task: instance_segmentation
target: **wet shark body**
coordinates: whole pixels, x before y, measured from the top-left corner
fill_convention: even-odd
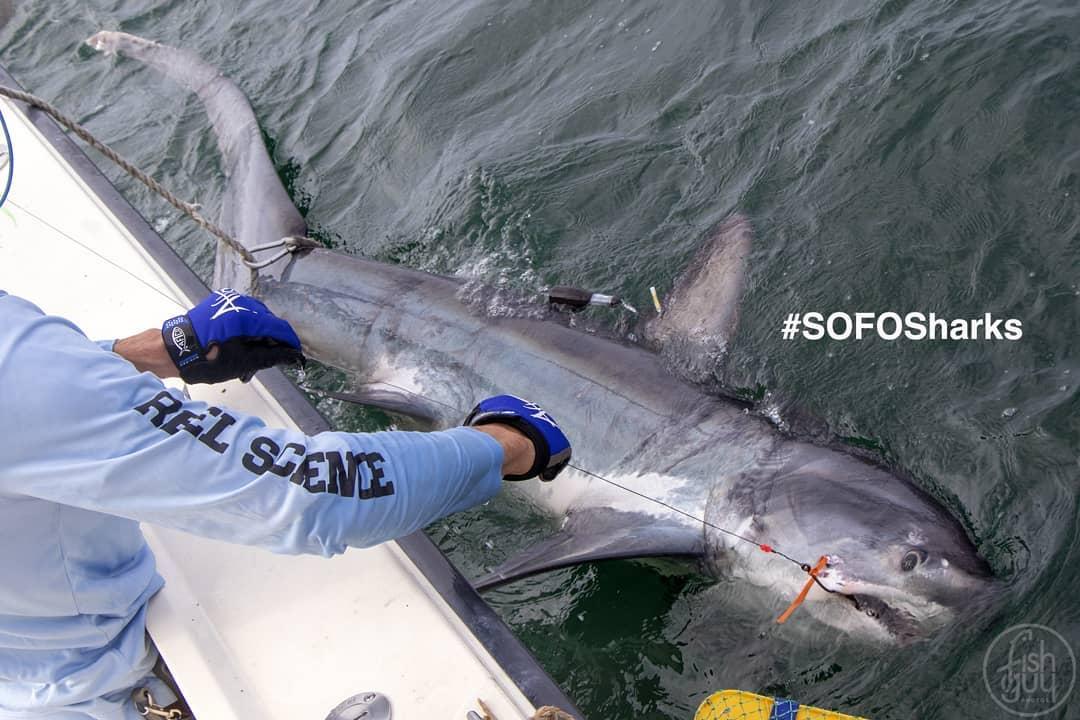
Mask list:
[[[489,316],[476,308],[460,280],[317,249],[270,267],[251,285],[249,273],[230,252],[219,253],[214,282],[255,292],[295,327],[310,355],[363,383],[362,399],[421,418],[435,427],[454,426],[480,398],[504,392],[535,398],[558,420],[575,445],[575,464],[590,473],[569,470],[555,482],[522,484],[530,499],[563,520],[562,529],[477,581],[478,587],[489,587],[542,571],[597,559],[673,555],[698,557],[711,572],[737,575],[788,600],[807,578],[796,564],[763,555],[754,543],[767,543],[809,563],[826,554],[829,563],[807,605],[823,621],[851,632],[900,641],[923,636],[951,620],[990,589],[990,574],[957,521],[919,489],[888,471],[837,450],[786,437],[765,420],[673,376],[657,353],[598,334],[584,333],[547,318]],[[223,222],[246,247],[304,232],[303,221],[280,184],[247,100],[233,83],[191,53],[120,33],[102,32],[87,41],[100,51],[121,53],[147,63],[197,93],[208,109],[229,177]],[[735,216],[717,229],[674,293],[675,305],[650,331],[657,340],[708,352],[722,349],[737,320],[737,297],[751,236],[747,219]],[[736,539],[716,528],[733,531],[753,542]]]

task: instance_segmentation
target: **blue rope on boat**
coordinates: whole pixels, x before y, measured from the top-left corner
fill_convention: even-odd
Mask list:
[[[8,197],[13,181],[13,168],[14,164],[13,149],[10,133],[2,112],[0,112],[0,127],[3,131],[6,144],[7,162],[7,176],[3,191],[0,195],[0,208],[2,208]]]

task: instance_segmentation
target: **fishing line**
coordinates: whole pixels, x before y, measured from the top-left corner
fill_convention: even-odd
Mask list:
[[[628,487],[597,473],[569,462],[567,466],[619,489],[656,504],[738,540],[754,545],[764,552],[774,554],[791,562],[810,575],[814,582],[824,590],[831,593],[835,592],[822,584],[810,564],[802,562],[766,543],[760,543],[750,538],[717,525],[664,501]],[[429,397],[391,382],[379,380],[380,384],[389,386],[422,400],[440,405],[462,416],[467,415],[460,408],[437,399]],[[305,385],[303,389],[325,397],[337,398]]]
[[[175,298],[169,295],[118,263],[103,255],[66,232],[50,223],[33,212],[11,200],[10,205],[24,213],[61,236],[69,240],[108,264],[124,273],[138,282],[179,307],[186,310],[188,308]]]
[[[573,468],[587,475],[600,480],[612,486],[657,504],[736,539],[755,545],[764,551],[780,556],[808,570],[810,566],[795,559],[767,544],[759,543],[743,535],[726,529],[659,499],[635,490],[603,476],[568,462],[568,467]]]
[[[777,555],[793,563],[810,576],[811,581],[827,592],[832,593],[837,592],[822,584],[817,574],[826,566],[826,559],[823,555],[814,567],[807,563],[803,563],[770,545],[766,543],[761,543],[735,532],[721,527],[659,499],[650,496],[618,483],[603,476],[568,462],[567,466],[622,490],[655,503],[722,533],[739,540],[754,545],[764,552]],[[808,582],[796,601],[792,603],[778,621],[783,624],[798,605],[805,599],[810,583]]]

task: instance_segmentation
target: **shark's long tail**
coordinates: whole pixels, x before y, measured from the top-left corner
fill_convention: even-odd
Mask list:
[[[143,62],[197,95],[205,108],[215,132],[229,182],[224,201],[221,223],[241,244],[249,248],[285,237],[306,235],[306,225],[282,185],[264,144],[256,117],[245,95],[237,85],[191,51],[175,48],[122,32],[100,31],[86,41],[90,47],[107,54],[120,54]],[[243,289],[248,273],[238,267],[237,258],[218,253],[214,283]]]
[[[155,69],[184,88],[197,94],[205,107],[218,139],[219,147],[224,157],[227,171],[235,169],[239,157],[253,141],[261,144],[259,129],[254,113],[245,95],[234,83],[191,51],[172,47],[122,32],[100,31],[85,41],[87,45],[109,56],[118,54],[135,59]]]

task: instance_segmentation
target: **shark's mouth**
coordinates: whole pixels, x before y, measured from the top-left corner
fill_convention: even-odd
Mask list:
[[[899,641],[903,643],[913,640],[921,635],[918,625],[915,619],[910,613],[890,605],[874,595],[844,594],[844,598],[853,604],[856,610],[866,615],[879,624]]]

